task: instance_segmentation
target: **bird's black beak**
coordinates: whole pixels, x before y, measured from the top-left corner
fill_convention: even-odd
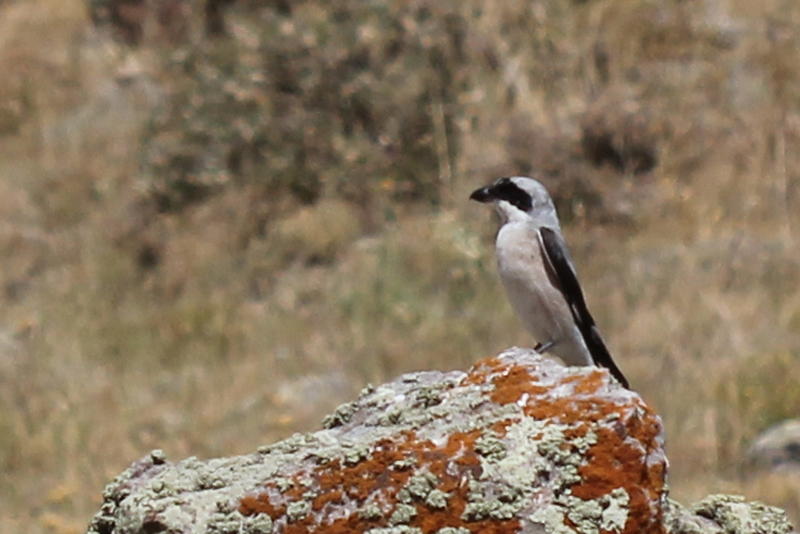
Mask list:
[[[476,190],[470,195],[470,199],[478,202],[485,203],[493,201],[495,197],[492,193],[491,186],[486,186]]]

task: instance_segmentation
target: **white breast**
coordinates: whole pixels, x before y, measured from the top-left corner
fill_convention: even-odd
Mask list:
[[[554,345],[550,352],[561,358],[569,365],[586,365],[592,363],[589,352],[572,318],[571,312],[565,299],[560,290],[553,283],[547,273],[543,249],[538,237],[538,231],[530,225],[512,222],[502,226],[496,238],[496,250],[499,274],[513,308],[526,329],[531,333],[537,342],[544,344],[553,341]]]

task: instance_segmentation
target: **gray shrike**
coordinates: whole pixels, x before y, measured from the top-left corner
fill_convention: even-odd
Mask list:
[[[499,274],[513,308],[525,327],[538,343],[535,349],[541,353],[548,351],[562,359],[568,365],[596,365],[606,367],[625,388],[629,388],[628,382],[613,360],[587,307],[575,269],[561,232],[558,216],[549,193],[539,181],[525,177],[503,178],[473,192],[469,198],[482,203],[492,202],[501,219],[501,227],[496,238],[496,253]]]

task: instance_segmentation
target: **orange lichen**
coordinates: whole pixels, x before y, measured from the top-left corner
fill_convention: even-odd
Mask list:
[[[313,500],[312,510],[324,512],[325,504],[343,502],[350,498],[359,508],[370,502],[397,504],[397,495],[414,473],[422,469],[432,474],[436,481],[435,488],[448,494],[447,505],[444,509],[433,509],[423,502],[413,501],[418,514],[407,524],[429,534],[445,527],[464,527],[474,533],[503,534],[517,531],[520,523],[516,520],[496,520],[465,521],[462,517],[468,503],[468,479],[478,479],[481,473],[480,459],[474,449],[476,440],[484,433],[481,429],[468,432],[454,433],[443,446],[438,446],[427,440],[419,440],[413,432],[405,432],[396,440],[385,439],[375,445],[370,457],[354,465],[342,465],[339,460],[333,460],[318,468],[310,476],[317,481],[317,497]],[[315,525],[308,518],[286,525],[283,529],[284,534],[299,534],[303,532],[318,532],[328,534],[342,534],[372,528],[389,526],[385,517],[366,520],[356,514]],[[276,484],[267,484],[272,491],[241,499],[239,510],[243,515],[265,513],[276,521],[286,513],[286,506],[273,504],[270,495],[278,490]],[[401,460],[411,460],[415,468],[397,469],[394,464]],[[286,496],[285,492],[280,495],[282,503]],[[381,498],[374,499],[377,493]]]
[[[593,371],[587,375],[579,375],[581,380],[576,380],[575,393],[577,395],[589,395],[597,393],[603,386],[606,380],[607,372],[598,370]]]
[[[538,377],[531,374],[528,368],[520,365],[513,365],[506,372],[494,374],[492,381],[495,387],[490,396],[491,400],[498,404],[509,404],[518,402],[526,394],[530,396],[538,396],[547,393],[550,388],[536,384]]]
[[[286,505],[275,506],[270,502],[269,497],[265,494],[253,495],[248,495],[242,498],[240,502],[239,510],[241,514],[246,516],[259,514],[261,513],[266,514],[273,518],[281,516],[286,513]]]
[[[493,432],[495,432],[498,437],[504,437],[507,433],[508,427],[512,425],[515,421],[511,419],[505,419],[495,423],[490,427]]]
[[[480,385],[488,383],[490,377],[493,371],[504,367],[503,362],[497,358],[490,358],[486,359],[480,360],[474,364],[470,371],[461,381],[461,386],[476,385]]]
[[[344,493],[340,490],[335,490],[328,492],[324,493],[315,498],[312,505],[312,510],[316,512],[320,511],[326,504],[331,503],[337,504],[343,502]]]
[[[655,417],[652,413],[647,416],[647,423],[632,425],[639,430],[636,434],[621,433],[611,429],[603,428],[596,430],[597,442],[586,452],[586,463],[577,469],[582,481],[572,487],[573,496],[583,499],[595,499],[608,494],[616,488],[624,488],[630,497],[628,519],[624,529],[625,533],[641,532],[646,533],[662,532],[661,517],[661,510],[657,509],[654,513],[651,503],[658,502],[664,489],[663,466],[647,467],[647,459],[642,449],[651,450],[657,447],[659,428],[655,421]]]

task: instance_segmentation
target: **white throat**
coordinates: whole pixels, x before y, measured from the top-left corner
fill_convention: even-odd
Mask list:
[[[504,200],[500,200],[495,203],[495,209],[501,219],[503,225],[510,223],[529,223],[533,221],[530,214],[521,210],[509,202]]]

